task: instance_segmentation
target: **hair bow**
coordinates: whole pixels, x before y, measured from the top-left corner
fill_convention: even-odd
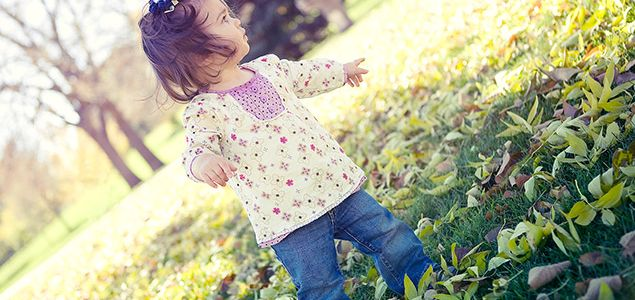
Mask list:
[[[158,14],[162,12],[164,13],[168,13],[174,11],[176,5],[179,3],[178,0],[171,0],[173,1],[165,0],[149,0],[149,11],[154,14]]]

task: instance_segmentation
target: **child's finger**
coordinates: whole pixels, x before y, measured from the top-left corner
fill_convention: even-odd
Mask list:
[[[363,82],[363,79],[361,74],[357,74],[356,76],[359,81],[359,82]]]
[[[354,86],[352,82],[350,77],[347,78],[347,82],[352,88]]]

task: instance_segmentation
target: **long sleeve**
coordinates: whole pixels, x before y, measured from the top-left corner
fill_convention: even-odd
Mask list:
[[[346,84],[346,75],[344,69],[344,65],[335,60],[324,58],[318,58],[306,60],[292,61],[285,59],[279,59],[275,54],[270,54],[266,56],[271,58],[274,63],[284,72],[291,85],[294,92],[298,98],[305,98],[314,96],[331,91]]]
[[[219,142],[223,137],[221,125],[222,123],[215,111],[205,107],[205,101],[190,102],[183,113],[183,121],[185,132],[186,147],[181,156],[181,161],[188,178],[196,182],[206,182],[195,177],[192,171],[192,163],[197,157],[205,153],[210,153],[223,156]]]

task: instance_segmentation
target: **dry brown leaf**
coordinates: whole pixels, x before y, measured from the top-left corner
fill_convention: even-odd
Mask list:
[[[593,252],[589,252],[584,254],[580,256],[579,261],[581,263],[585,266],[588,267],[594,266],[603,263],[605,259],[604,258],[603,254],[600,252],[597,251]]]
[[[522,188],[524,184],[527,180],[531,178],[531,176],[530,175],[520,174],[515,178],[516,184],[517,187]]]
[[[551,189],[550,194],[552,197],[558,200],[559,200],[565,197],[570,197],[571,195],[566,186],[560,186],[559,188],[555,188]]]
[[[588,300],[594,300],[598,299],[599,290],[600,288],[601,282],[605,282],[614,292],[618,292],[622,286],[622,281],[619,275],[609,276],[598,278],[592,279],[588,285],[588,289],[586,293],[581,299]]]
[[[495,241],[497,238],[498,233],[501,231],[502,227],[501,225],[490,230],[484,237],[486,241],[491,242]]]
[[[530,270],[528,276],[528,284],[532,289],[536,289],[550,282],[571,265],[571,261],[566,261],[550,265],[535,267]]]
[[[587,279],[587,280],[575,283],[575,290],[578,295],[584,295],[586,292],[588,288],[588,285],[591,280],[592,279]]]
[[[635,232],[633,231],[622,236],[619,242],[623,247],[622,255],[625,257],[632,257],[634,260],[635,253],[635,249],[634,238]]]

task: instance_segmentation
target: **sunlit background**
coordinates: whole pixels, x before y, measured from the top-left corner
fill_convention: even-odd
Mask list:
[[[565,296],[589,293],[591,279],[608,277],[593,294],[634,295],[634,0],[585,1],[559,0],[516,1],[422,0],[227,0],[248,32],[251,50],[244,62],[268,53],[295,60],[328,57],[344,63],[364,56],[363,68],[370,70],[360,87],[345,87],[303,101],[370,177],[363,187],[415,229],[431,257],[462,265],[467,277],[435,285],[437,292],[456,296],[533,297],[543,294]],[[19,299],[292,299],[296,296],[293,283],[270,249],[258,249],[245,213],[230,187],[215,190],[188,180],[178,160],[185,146],[181,122],[182,105],[171,102],[159,88],[141,48],[137,23],[147,6],[143,1],[2,0],[0,4],[0,218],[0,298]],[[346,277],[346,292],[354,299],[404,299],[388,290],[370,260],[347,242],[336,242],[340,267]],[[559,270],[542,288],[529,289],[537,284],[529,269],[571,260],[570,271]],[[568,128],[565,136],[554,135],[557,126]],[[612,198],[614,202],[606,206],[592,201]],[[426,288],[416,282],[417,294],[422,295]],[[566,117],[585,120],[576,124]]]

